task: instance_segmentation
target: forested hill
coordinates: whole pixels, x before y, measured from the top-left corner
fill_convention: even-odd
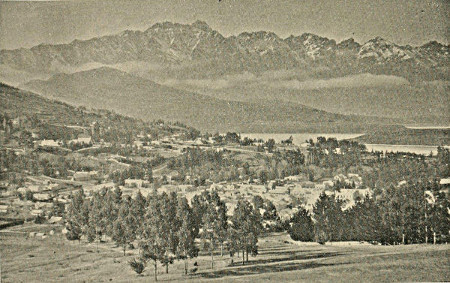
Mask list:
[[[355,139],[360,143],[377,144],[420,145],[428,145],[439,146],[450,145],[450,128],[436,129],[431,128],[429,129],[415,129],[397,125],[381,127]]]

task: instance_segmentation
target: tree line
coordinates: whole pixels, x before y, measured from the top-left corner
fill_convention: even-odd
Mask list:
[[[258,255],[257,242],[262,229],[260,211],[243,198],[238,200],[234,213],[230,218],[227,212],[227,207],[216,192],[205,191],[195,196],[190,204],[185,197],[179,197],[176,193],[166,194],[157,194],[156,190],[152,193],[145,197],[138,191],[135,197],[123,196],[120,188],[100,190],[87,197],[82,189],[78,191],[73,195],[64,215],[67,231],[66,235],[67,239],[81,241],[82,237],[91,243],[98,243],[109,238],[122,248],[125,256],[127,248],[132,247],[136,241],[139,249],[139,256],[130,262],[130,266],[138,273],[143,272],[148,262],[153,263],[156,280],[158,263],[162,264],[168,274],[169,265],[176,260],[185,260],[185,275],[188,271],[188,265],[187,260],[197,257],[199,251],[206,252],[211,255],[211,268],[214,268],[214,251],[220,247],[222,257],[226,249],[231,256],[242,254],[242,265],[248,260],[248,255]]]
[[[288,230],[293,240],[310,241],[315,241],[322,243],[329,241],[365,241],[384,244],[400,244],[425,243],[433,241],[433,243],[448,241],[450,228],[449,201],[438,182],[418,182],[393,187],[389,187],[382,192],[359,200],[350,208],[342,210],[346,203],[333,194],[321,194],[314,207],[312,215],[302,208],[291,218]]]

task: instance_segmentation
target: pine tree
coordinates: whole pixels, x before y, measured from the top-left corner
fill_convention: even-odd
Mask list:
[[[131,206],[131,210],[133,215],[134,215],[136,226],[136,235],[141,235],[144,221],[146,203],[145,199],[140,191],[138,191],[134,199],[132,199]]]
[[[87,225],[88,220],[84,214],[84,206],[89,204],[85,199],[84,192],[82,189],[74,193],[76,194],[71,197],[71,201],[68,207],[67,212],[65,215],[66,227],[68,231],[66,237],[70,240],[81,240],[81,237]]]
[[[99,192],[94,192],[93,196],[91,200],[89,215],[89,225],[88,240],[97,240],[97,252],[98,250],[98,245],[105,230],[106,219],[103,213],[103,204],[102,197]]]
[[[343,203],[342,201],[338,200],[333,196],[328,196],[324,193],[322,193],[316,203],[313,210],[314,218],[316,222],[314,228],[316,241],[320,243],[324,243],[327,241],[340,240],[343,233],[343,229],[342,225],[343,221],[343,215],[341,207],[342,207]]]
[[[177,255],[179,259],[185,259],[185,275],[187,275],[188,265],[187,261],[189,257],[192,258],[198,256],[198,250],[195,245],[195,240],[194,233],[195,235],[194,226],[194,222],[192,218],[192,213],[190,208],[187,202],[186,198],[180,198],[178,202],[177,215],[177,219],[181,220],[181,226],[177,233],[178,244],[177,249]]]
[[[122,246],[124,255],[125,256],[127,245],[134,241],[136,237],[136,228],[134,216],[130,212],[130,206],[129,201],[123,201],[121,206],[119,210],[118,216],[113,225],[113,234],[112,239],[120,246]]]
[[[241,250],[243,259],[242,263],[245,264],[245,258],[248,262],[248,254],[250,253],[256,256],[257,252],[257,247],[258,237],[262,228],[261,220],[262,220],[258,210],[252,208],[254,207],[247,201],[243,199],[240,199],[237,204],[232,218],[232,230],[231,237],[230,241],[236,241],[230,245]]]
[[[296,241],[309,241],[313,240],[314,226],[313,222],[311,217],[306,209],[299,209],[299,211],[295,213],[290,222],[292,225],[289,229],[289,233],[291,238]]]
[[[157,265],[158,261],[164,261],[166,249],[165,245],[166,241],[165,239],[166,235],[163,229],[163,222],[164,220],[161,213],[160,200],[155,191],[153,194],[148,196],[148,202],[147,211],[145,216],[145,220],[142,233],[142,238],[140,243],[140,247],[142,251],[141,256],[144,261],[146,261],[150,259],[153,260],[154,266],[154,271],[155,281],[157,281]]]

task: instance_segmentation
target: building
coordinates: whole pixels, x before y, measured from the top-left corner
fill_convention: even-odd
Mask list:
[[[80,135],[77,139],[70,140],[69,143],[70,144],[91,144],[92,142],[92,138],[89,136],[84,135]]]
[[[72,178],[73,181],[85,181],[94,180],[98,178],[98,172],[96,171],[85,172],[83,171],[78,171],[80,172],[75,172]]]
[[[36,210],[31,210],[31,215],[38,216],[45,214],[43,213],[45,212],[41,209],[34,209]]]
[[[125,187],[132,188],[142,188],[148,186],[150,183],[148,181],[140,179],[126,179],[125,182]]]
[[[6,214],[8,212],[9,206],[7,205],[0,205],[0,213]]]
[[[45,147],[61,147],[60,142],[53,140],[39,140],[41,141],[36,141],[36,146]]]
[[[33,199],[37,201],[49,201],[53,198],[49,195],[51,194],[45,193],[36,193],[34,194],[33,195]]]

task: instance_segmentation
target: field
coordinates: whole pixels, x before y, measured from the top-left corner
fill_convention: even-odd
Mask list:
[[[215,255],[215,270],[210,269],[210,256],[203,254],[197,258],[189,261],[190,270],[195,260],[198,264],[198,272],[194,275],[183,276],[184,263],[178,261],[169,266],[169,274],[165,274],[163,266],[158,266],[158,281],[177,281],[200,282],[211,281],[230,282],[234,281],[245,282],[267,282],[271,281],[286,282],[352,282],[421,281],[450,281],[449,250],[447,245],[374,246],[369,244],[351,243],[335,243],[324,245],[313,243],[294,243],[286,233],[273,233],[261,238],[259,243],[260,251],[258,256],[249,258],[249,262],[242,266],[240,259],[235,256],[233,265],[229,255],[220,256],[219,250]],[[56,228],[56,233],[45,238],[27,238],[28,232],[44,229],[48,232],[51,227],[28,226],[24,225],[8,229],[17,233],[0,233],[1,271],[2,282],[83,282],[104,282],[108,281],[123,282],[137,281],[148,282],[153,280],[153,267],[150,263],[142,276],[135,275],[126,262],[137,254],[137,250],[128,251],[125,257],[120,249],[114,247],[112,243],[103,243],[98,245],[82,243],[66,241]],[[25,232],[20,235],[17,231]]]

